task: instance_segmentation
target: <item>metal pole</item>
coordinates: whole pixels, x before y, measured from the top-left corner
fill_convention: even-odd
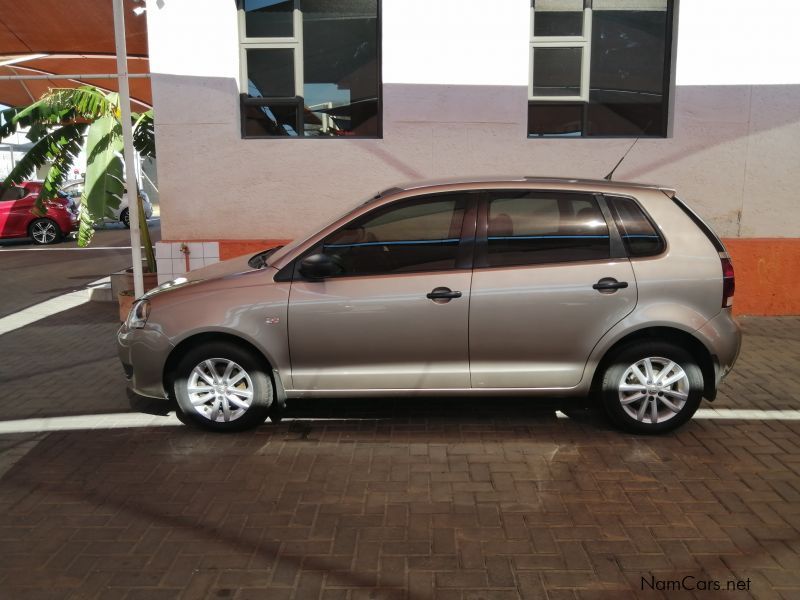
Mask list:
[[[121,117],[125,165],[125,174],[123,183],[127,190],[129,209],[131,249],[133,264],[134,286],[135,297],[139,299],[144,293],[141,250],[141,236],[139,219],[138,200],[135,175],[135,162],[131,116],[126,43],[125,32],[123,0],[112,0],[113,4],[114,24]],[[127,185],[130,181],[134,185]]]

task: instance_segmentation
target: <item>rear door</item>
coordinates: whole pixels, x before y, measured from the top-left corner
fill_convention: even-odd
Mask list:
[[[488,193],[479,213],[469,323],[471,385],[477,388],[570,388],[580,383],[584,368],[593,347],[610,328],[633,310],[637,297],[634,275],[613,223],[602,199],[591,194],[511,190]]]

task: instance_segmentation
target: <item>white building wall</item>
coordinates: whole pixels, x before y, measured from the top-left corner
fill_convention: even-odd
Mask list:
[[[163,236],[168,239],[245,239],[290,238],[329,219],[348,206],[396,183],[427,178],[502,174],[601,178],[632,142],[627,139],[527,139],[528,0],[383,0],[383,140],[241,139],[238,105],[239,54],[235,2],[212,0],[149,0],[147,9],[156,122]],[[641,140],[617,173],[616,179],[659,182],[676,187],[724,236],[753,237],[797,236],[800,220],[792,174],[800,172],[800,57],[792,36],[800,15],[800,3],[795,0],[684,0],[680,3],[679,44],[673,138]]]

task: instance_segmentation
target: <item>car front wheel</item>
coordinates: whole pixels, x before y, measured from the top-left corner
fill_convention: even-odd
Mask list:
[[[273,384],[261,361],[250,352],[234,344],[226,342],[213,342],[197,346],[188,351],[179,361],[174,382],[174,394],[181,411],[188,420],[206,429],[217,431],[238,431],[254,427],[264,422],[274,399]]]
[[[673,430],[692,418],[701,401],[703,390],[703,379],[701,370],[696,360],[690,353],[678,346],[667,342],[642,341],[628,345],[615,355],[603,374],[602,385],[602,397],[605,410],[612,422],[620,428],[634,433],[647,434],[662,433]]]

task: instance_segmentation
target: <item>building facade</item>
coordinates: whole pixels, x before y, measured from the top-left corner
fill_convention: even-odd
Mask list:
[[[302,234],[379,191],[400,183],[432,178],[513,175],[603,178],[629,149],[614,179],[658,183],[673,187],[726,241],[737,269],[737,309],[746,314],[799,314],[800,306],[800,206],[794,178],[800,173],[800,48],[792,38],[800,10],[797,0],[772,0],[756,4],[742,0],[361,0],[148,0],[147,12],[157,144],[163,242],[157,248],[162,281],[193,268]]]

